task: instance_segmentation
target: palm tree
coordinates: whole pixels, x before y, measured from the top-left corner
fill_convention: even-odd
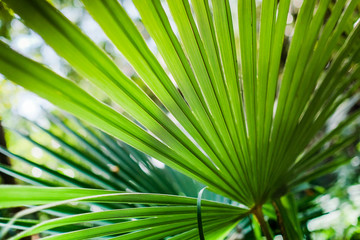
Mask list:
[[[213,239],[219,239],[243,217],[251,213],[257,218],[267,239],[272,237],[262,213],[262,205],[271,200],[279,210],[279,222],[290,217],[290,223],[284,224],[284,238],[297,239],[303,238],[293,217],[279,199],[288,193],[290,189],[324,170],[319,164],[329,156],[358,140],[358,132],[339,142],[334,141],[337,134],[358,118],[360,111],[354,112],[334,129],[324,134],[320,131],[341,103],[358,98],[359,79],[360,27],[354,14],[360,1],[304,0],[300,9],[288,50],[284,50],[284,34],[291,0],[262,0],[259,20],[255,0],[239,0],[237,17],[239,28],[239,40],[234,33],[230,2],[217,0],[205,1],[168,0],[166,4],[156,0],[134,0],[135,5],[166,66],[162,66],[150,50],[136,27],[120,4],[114,0],[93,1],[83,0],[84,6],[132,66],[160,103],[156,103],[133,81],[124,75],[111,59],[74,25],[45,0],[3,0],[28,26],[39,34],[57,53],[71,64],[76,71],[109,96],[125,112],[119,112],[99,101],[71,81],[56,74],[47,68],[15,52],[0,41],[0,72],[13,81],[47,99],[56,105],[126,143],[205,185],[210,191],[238,202],[238,206],[202,200],[200,191],[197,199],[167,195],[111,192],[100,190],[16,187],[1,186],[4,196],[0,201],[2,207],[46,204],[33,208],[34,211],[74,201],[113,203],[172,205],[182,207],[183,211],[177,212],[170,205],[154,210],[146,206],[117,213],[116,217],[136,220],[51,236],[44,239],[88,239],[92,237],[110,236],[114,239],[159,239],[169,236],[173,239]],[[111,214],[105,211],[100,214],[73,216],[48,225],[53,227],[60,223],[109,219]],[[286,53],[285,65],[281,65],[281,53]],[[175,21],[177,31],[173,30],[170,21]],[[162,215],[166,210],[172,215]],[[30,193],[38,191],[37,197]],[[169,8],[171,15],[163,9]]]

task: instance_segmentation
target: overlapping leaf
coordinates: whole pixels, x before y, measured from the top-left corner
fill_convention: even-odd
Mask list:
[[[5,208],[26,205],[35,205],[46,204],[40,206],[28,209],[18,213],[15,217],[20,217],[37,211],[67,203],[76,202],[117,203],[127,203],[153,205],[166,205],[163,207],[140,207],[81,214],[59,218],[36,225],[11,239],[17,239],[49,229],[66,225],[86,222],[91,221],[105,221],[123,219],[130,219],[130,220],[76,231],[47,237],[43,239],[87,239],[95,237],[108,236],[120,234],[124,234],[113,239],[138,239],[137,237],[152,236],[156,231],[159,235],[165,233],[164,237],[178,234],[184,232],[190,231],[198,228],[196,210],[196,205],[197,199],[193,198],[160,194],[126,193],[120,193],[116,191],[85,189],[57,188],[46,188],[27,186],[16,186],[4,185],[0,187],[5,196],[0,201],[0,208]],[[249,210],[226,204],[206,200],[202,200],[201,208],[203,225],[214,224],[221,226],[231,226],[248,213]],[[131,231],[144,229],[144,231],[136,232]],[[147,230],[152,231],[151,236]],[[37,193],[35,198],[33,192]]]

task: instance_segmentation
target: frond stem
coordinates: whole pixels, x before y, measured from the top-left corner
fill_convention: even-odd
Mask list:
[[[259,206],[255,206],[257,207],[253,208],[252,212],[255,216],[259,223],[263,233],[267,240],[272,240],[273,238],[270,228],[264,217],[262,210],[262,206],[261,205]]]
[[[272,204],[275,210],[278,222],[280,226],[280,230],[282,234],[284,240],[289,240],[286,230],[286,228],[284,224],[284,220],[282,215],[281,214],[280,210],[278,206],[278,201],[280,201],[280,199],[278,199],[273,201],[272,200]]]

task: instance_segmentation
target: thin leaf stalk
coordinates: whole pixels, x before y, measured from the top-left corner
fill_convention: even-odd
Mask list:
[[[279,199],[277,199],[272,201],[272,204],[275,210],[277,218],[278,224],[279,224],[281,233],[284,240],[289,240],[289,238],[286,229],[283,216],[282,215],[278,205],[279,203],[277,202],[281,200]]]
[[[262,210],[262,206],[261,205],[253,208],[252,212],[258,221],[258,223],[259,223],[263,233],[267,240],[272,240],[273,238],[272,233],[269,226],[264,217]]]

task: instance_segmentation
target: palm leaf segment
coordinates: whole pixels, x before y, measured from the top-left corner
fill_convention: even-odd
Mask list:
[[[47,237],[42,239],[91,239],[106,236],[113,236],[109,239],[161,239],[165,237],[176,235],[172,239],[196,239],[198,235],[197,227],[196,202],[195,198],[156,194],[131,193],[103,190],[77,189],[65,188],[45,188],[29,186],[28,187],[20,186],[16,187],[12,186],[1,186],[0,189],[7,193],[0,201],[0,208],[16,207],[17,206],[46,204],[41,206],[28,209],[18,213],[13,220],[14,221],[19,217],[38,211],[64,204],[74,202],[88,202],[105,204],[108,203],[126,203],[130,202],[138,204],[144,204],[148,207],[129,208],[72,215],[43,222],[34,226],[10,239],[13,240],[65,225],[96,221],[104,221],[99,226]],[[223,230],[226,234],[248,211],[238,207],[211,201],[202,200],[202,220],[205,226],[205,233],[206,231],[210,239],[218,239],[220,229],[220,236]],[[37,195],[36,199],[31,195],[36,191]],[[220,211],[223,215],[218,215]],[[156,205],[154,208],[150,205]],[[133,218],[140,218],[136,220]]]
[[[101,188],[111,190],[116,190],[136,192],[159,193],[190,196],[195,198],[203,185],[166,166],[160,168],[156,166],[151,158],[131,147],[117,140],[106,134],[86,125],[74,117],[51,113],[43,111],[52,124],[50,129],[45,128],[33,121],[28,120],[24,121],[47,135],[49,139],[40,141],[30,133],[26,133],[15,129],[10,129],[24,139],[40,149],[49,157],[55,161],[58,166],[67,168],[73,170],[75,178],[66,175],[53,170],[54,166],[47,166],[39,164],[35,161],[10,151],[0,146],[0,152],[17,161],[24,165],[21,172],[7,166],[0,164],[0,172],[10,175],[32,185],[52,187],[63,186],[89,188]],[[38,168],[44,172],[51,179],[35,178],[25,173],[26,165]],[[53,146],[44,142],[56,142],[58,145]],[[56,131],[59,132],[65,131],[66,135],[55,134]],[[215,194],[210,198],[215,200]]]
[[[113,61],[74,25],[50,4],[42,0],[5,0],[4,2],[20,16],[24,23],[34,30],[61,56],[65,59],[83,76],[104,92],[145,128],[140,127],[129,118],[100,102],[69,80],[62,78],[40,64],[21,56],[0,42],[0,71],[10,79],[97,127],[208,186],[210,190],[244,204],[251,208],[262,204],[271,197],[282,192],[300,174],[325,158],[313,156],[322,146],[315,144],[313,149],[306,147],[341,103],[353,95],[359,87],[359,41],[360,27],[352,23],[354,10],[359,1],[340,0],[330,6],[330,0],[304,0],[297,19],[284,68],[280,64],[285,30],[290,1],[263,0],[261,10],[261,19],[257,22],[255,0],[238,0],[239,41],[234,33],[230,5],[227,1],[192,1],[178,0],[166,2],[179,32],[173,31],[162,3],[158,0],[137,0],[133,1],[147,30],[155,42],[166,65],[166,71],[150,51],[138,30],[119,3],[113,0],[99,1],[83,0],[85,7],[131,64],[144,82],[161,102],[162,106],[158,106],[131,80],[122,73]],[[322,143],[328,141],[350,121],[346,121],[333,132],[323,137]],[[343,44],[339,47],[344,31],[351,29]],[[349,119],[354,120],[360,113],[356,113]],[[235,53],[239,44],[240,54]],[[331,15],[325,15],[330,8]]]
[[[0,218],[0,225],[5,235],[8,228],[26,230],[10,239],[17,239],[39,233],[52,234],[67,233],[56,238],[61,238],[87,239],[91,236],[105,236],[111,234],[122,234],[130,232],[119,239],[136,239],[150,237],[157,238],[179,234],[178,238],[189,236],[197,236],[197,211],[201,210],[201,223],[204,227],[202,231],[206,234],[207,239],[212,235],[215,239],[227,234],[227,230],[231,230],[238,220],[248,213],[248,210],[225,204],[232,202],[222,196],[207,192],[199,199],[184,198],[176,196],[153,194],[148,193],[158,193],[197,197],[199,189],[204,186],[168,167],[157,168],[147,156],[125,144],[117,141],[110,136],[85,125],[74,117],[45,112],[47,117],[52,123],[50,129],[46,129],[35,122],[31,122],[31,126],[36,127],[48,135],[51,140],[58,143],[62,151],[43,143],[29,134],[13,129],[12,130],[37,147],[41,149],[62,166],[75,170],[77,177],[73,178],[53,170],[48,166],[42,165],[0,147],[0,152],[23,164],[38,168],[51,178],[47,180],[35,177],[0,164],[0,171],[34,185],[52,187],[62,186],[88,188],[104,188],[112,191],[60,188],[45,188],[4,186],[2,190],[3,196],[0,207],[5,208],[26,204],[35,205],[48,203],[40,207],[33,207],[18,213],[9,223],[7,218]],[[21,217],[41,211],[59,218],[42,222],[25,220]],[[117,193],[117,198],[110,201],[98,201],[100,195]],[[209,208],[205,199],[218,201],[224,204],[215,204],[221,207]],[[60,130],[67,133],[66,140],[53,132]],[[72,202],[80,202],[77,206],[62,206]],[[127,194],[135,191],[149,194]],[[195,202],[201,200],[200,207],[195,206]],[[92,213],[93,209],[103,210],[98,213]],[[74,235],[68,233],[74,231],[79,231]],[[21,191],[21,196],[13,193]],[[135,230],[142,230],[137,233],[131,233]],[[89,231],[90,221],[93,228]],[[129,191],[127,193],[113,190]],[[87,221],[87,226],[81,225]],[[220,228],[219,232],[212,230]],[[81,160],[83,166],[76,159]],[[109,227],[99,227],[105,225]]]

